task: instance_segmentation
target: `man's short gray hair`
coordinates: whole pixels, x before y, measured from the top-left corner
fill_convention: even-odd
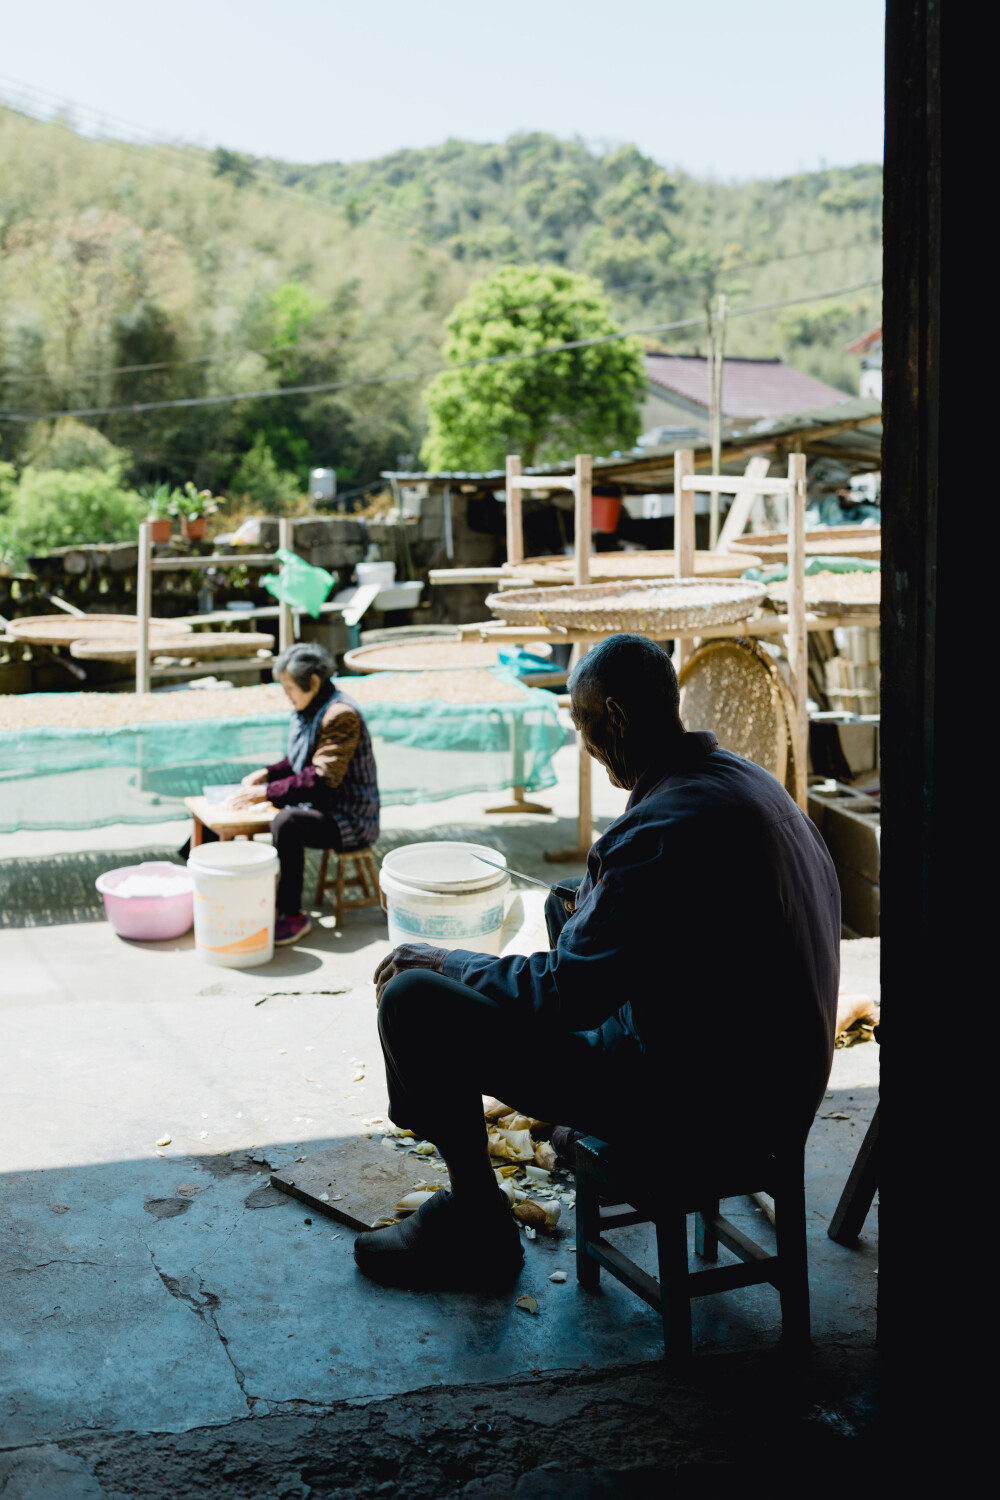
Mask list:
[[[311,688],[313,676],[318,676],[322,685],[332,677],[335,669],[334,660],[328,651],[318,643],[302,642],[290,646],[275,659],[273,667],[273,678],[277,681],[286,673],[301,690],[307,691]]]

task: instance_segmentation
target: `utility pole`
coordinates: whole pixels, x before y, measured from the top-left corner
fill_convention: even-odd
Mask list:
[[[712,456],[712,473],[719,474],[721,464],[722,400],[726,302],[726,295],[719,292],[714,319],[710,303],[706,305],[708,329],[708,371],[710,387],[710,436]],[[719,535],[719,507],[718,492],[712,491],[710,496],[709,548],[715,551]]]

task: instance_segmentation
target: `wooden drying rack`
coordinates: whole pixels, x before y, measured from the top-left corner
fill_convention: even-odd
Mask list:
[[[251,554],[218,556],[154,557],[151,525],[148,521],[140,523],[136,611],[137,623],[136,664],[136,694],[149,693],[151,683],[150,658],[150,622],[152,614],[152,572],[188,569],[212,569],[244,566],[248,564],[282,566],[277,554]],[[278,605],[279,651],[283,651],[294,642],[294,621],[292,605],[282,602]],[[292,545],[292,524],[290,518],[279,519],[279,548],[288,551]],[[266,657],[263,662],[255,661],[254,665],[266,665]]]
[[[805,548],[806,456],[800,453],[789,454],[787,476],[696,474],[694,450],[678,450],[674,458],[675,525],[674,572],[678,579],[695,577],[695,493],[731,494],[747,513],[755,496],[781,494],[788,497],[788,613],[722,625],[705,625],[693,636],[653,629],[642,632],[655,640],[672,639],[676,641],[674,662],[679,672],[693,651],[695,639],[785,636],[795,715],[789,727],[792,738],[795,800],[806,810],[808,733],[807,690],[808,631],[871,624],[871,615],[819,615],[805,610]],[[592,459],[588,454],[576,456],[573,477],[522,476],[520,457],[508,456],[506,470],[507,498],[506,532],[508,564],[516,566],[525,562],[521,499],[524,490],[569,489],[574,495],[575,528],[574,585],[587,585],[590,575],[590,552],[580,541],[591,536]],[[519,644],[544,642],[573,644],[575,657],[615,632],[482,622],[460,627],[462,635]],[[592,762],[580,742],[578,837],[575,848],[546,855],[551,862],[585,861],[594,840],[592,808]]]

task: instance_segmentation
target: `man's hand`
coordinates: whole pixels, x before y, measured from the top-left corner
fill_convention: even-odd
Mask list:
[[[263,768],[249,773],[241,779],[241,784],[245,786],[255,786],[265,783],[267,778],[267,769]]]
[[[230,802],[230,807],[235,810],[247,808],[255,804],[265,802],[267,798],[267,786],[254,785],[248,786],[246,790],[235,795]]]
[[[437,972],[442,971],[447,950],[420,943],[406,943],[398,946],[380,962],[375,972],[376,1000],[378,1004],[388,983],[398,974],[414,969],[425,969]]]

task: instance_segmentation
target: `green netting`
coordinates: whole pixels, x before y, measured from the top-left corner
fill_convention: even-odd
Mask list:
[[[200,794],[205,784],[236,782],[247,770],[279,760],[285,751],[289,715],[280,713],[237,717],[184,720],[101,729],[44,728],[0,732],[0,831],[95,828],[115,823],[151,823],[185,815],[182,798]],[[469,792],[491,792],[518,785],[533,793],[555,784],[552,757],[566,738],[551,694],[518,684],[519,700],[468,704],[432,700],[411,702],[376,701],[362,704],[373,742],[384,806],[441,800]],[[384,674],[388,694],[396,674]],[[338,684],[350,694],[351,678]]]

